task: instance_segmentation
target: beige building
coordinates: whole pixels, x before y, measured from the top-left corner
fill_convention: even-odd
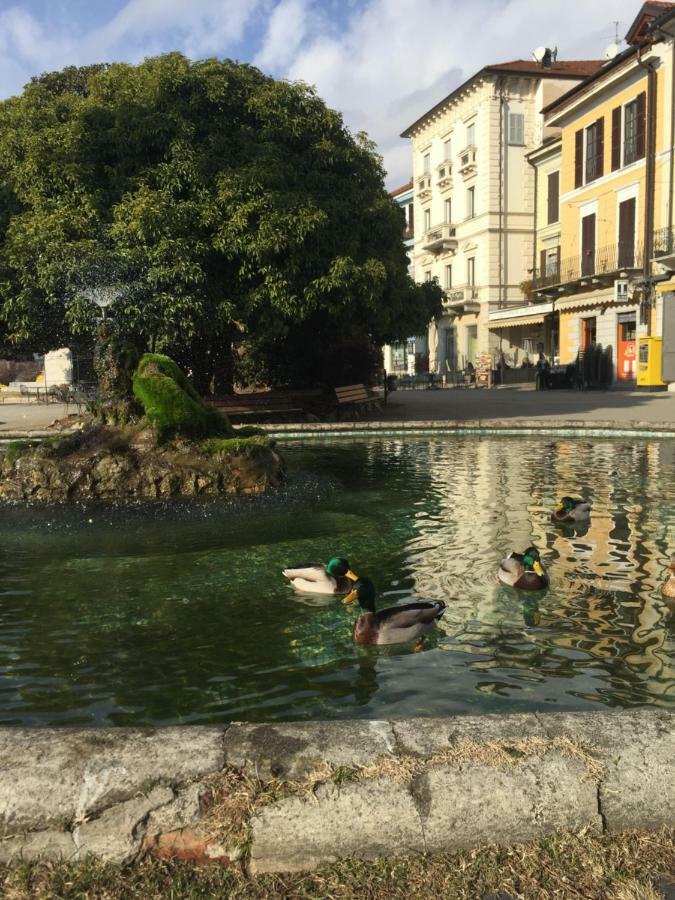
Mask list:
[[[412,140],[415,236],[414,267],[416,281],[436,279],[446,293],[444,315],[429,325],[429,369],[440,373],[461,369],[484,351],[510,351],[509,329],[489,331],[489,312],[523,304],[522,282],[531,277],[534,224],[534,172],[526,156],[551,133],[544,126],[541,110],[599,67],[598,61],[556,61],[549,52],[541,63],[521,60],[485,67],[413,123],[402,135]]]

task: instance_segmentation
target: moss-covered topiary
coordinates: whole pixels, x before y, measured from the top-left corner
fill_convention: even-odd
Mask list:
[[[207,455],[229,457],[253,457],[274,446],[275,441],[263,434],[246,437],[240,436],[239,431],[236,436],[231,438],[211,438],[201,443],[201,448]]]
[[[174,435],[183,435],[195,438],[220,437],[234,436],[234,431],[226,416],[204,403],[186,377],[174,361],[165,355],[147,353],[142,356],[133,378],[133,393],[143,406],[147,423],[155,426],[161,439]]]

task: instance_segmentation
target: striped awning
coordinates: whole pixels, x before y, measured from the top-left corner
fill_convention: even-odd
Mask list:
[[[609,295],[605,293],[601,296],[594,297],[582,296],[556,300],[555,306],[555,310],[559,312],[569,312],[577,310],[597,308],[600,309],[609,305],[615,305],[613,295]],[[619,304],[622,306],[629,306],[633,304],[632,300],[627,299]]]
[[[496,321],[490,321],[488,327],[491,329],[502,329],[522,326],[542,324],[545,318],[544,314],[528,316],[508,319],[503,319]]]

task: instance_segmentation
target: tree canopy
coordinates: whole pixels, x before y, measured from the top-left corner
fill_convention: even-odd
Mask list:
[[[385,192],[382,165],[367,139],[350,134],[338,113],[328,108],[309,85],[273,80],[252,66],[212,59],[194,63],[173,52],[136,65],[118,64],[70,68],[33,79],[20,96],[0,102],[0,325],[2,342],[43,351],[94,331],[97,311],[88,292],[91,285],[114,284],[119,294],[113,313],[118,328],[143,350],[168,352],[193,372],[201,390],[213,375],[227,381],[233,342],[280,342],[300,326],[319,343],[347,334],[366,333],[377,344],[419,333],[440,309],[440,289],[410,280],[402,240],[402,213]]]

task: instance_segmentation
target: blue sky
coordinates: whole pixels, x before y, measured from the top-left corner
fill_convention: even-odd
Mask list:
[[[273,75],[312,82],[329,104],[341,111],[352,130],[366,130],[377,143],[385,160],[390,188],[407,180],[410,167],[410,146],[398,137],[400,131],[472,73],[488,63],[530,57],[532,49],[540,44],[559,47],[561,59],[601,58],[605,48],[613,39],[617,19],[622,36],[642,4],[629,0],[355,0],[0,0],[0,97],[18,93],[32,75],[69,65],[105,61],[140,61],[143,57],[177,49],[193,58],[230,57],[254,63]]]

